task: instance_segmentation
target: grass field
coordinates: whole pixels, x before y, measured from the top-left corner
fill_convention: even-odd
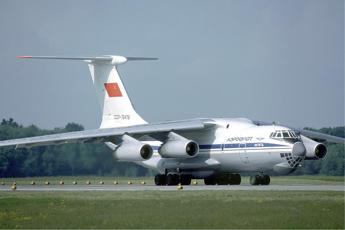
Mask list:
[[[344,192],[290,191],[193,191],[151,191],[111,192],[107,191],[69,192],[26,192],[22,191],[10,192],[6,191],[0,192],[0,228],[136,228],[171,228],[184,229],[247,228],[330,229],[344,229]],[[271,180],[276,184],[299,184],[309,182],[309,184],[343,184],[344,177],[278,177]],[[66,184],[78,179],[81,183],[87,180],[97,183],[102,179],[106,183],[113,183],[114,178],[80,177],[78,178],[64,178]],[[43,183],[46,179],[57,184],[61,178],[25,178],[16,180],[18,184],[23,183],[27,184],[32,180]],[[152,178],[139,178],[130,180],[134,183],[139,183],[143,180],[152,180]],[[130,178],[120,178],[118,183],[126,183]],[[6,179],[9,185],[14,179]]]
[[[292,192],[250,191],[192,191],[155,192],[145,191],[141,192],[44,192],[37,193],[31,192],[3,192],[0,196],[0,228],[176,228],[255,228],[310,228],[315,229],[344,228],[344,192]]]

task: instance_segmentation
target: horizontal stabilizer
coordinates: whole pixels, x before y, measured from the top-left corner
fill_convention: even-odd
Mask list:
[[[17,58],[26,59],[45,59],[62,60],[81,60],[88,61],[86,60],[92,61],[96,60],[107,61],[111,61],[112,59],[112,57],[111,56],[91,57],[67,57],[49,56],[17,56]]]
[[[105,56],[89,57],[79,57],[51,56],[17,56],[17,58],[24,59],[41,59],[62,60],[78,60],[91,62],[96,63],[105,63],[115,65],[126,63],[128,61],[139,61],[154,60],[158,60],[158,58],[148,57],[129,57],[110,55],[103,55]]]
[[[126,57],[127,60],[130,61],[145,60],[158,60],[158,58],[146,57]]]

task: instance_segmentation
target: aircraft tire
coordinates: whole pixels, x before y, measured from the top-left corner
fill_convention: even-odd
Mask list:
[[[235,173],[237,174],[232,174],[231,173],[230,178],[229,182],[230,180],[230,185],[237,185],[241,184],[241,178],[240,174],[239,174]]]
[[[269,175],[263,175],[261,179],[261,184],[264,185],[269,185],[270,183],[270,179]]]
[[[174,185],[178,185],[179,181],[178,175],[176,174],[168,174],[167,177],[167,185],[170,186]]]
[[[181,185],[190,185],[191,183],[191,181],[192,179],[190,175],[181,175],[180,180]]]
[[[159,186],[166,185],[167,183],[167,179],[165,175],[163,174],[159,174],[157,175],[156,175],[154,179],[155,183],[155,185]]]
[[[256,176],[250,176],[250,184],[253,185],[257,185],[261,184],[261,177],[258,175],[254,175]]]
[[[216,181],[217,185],[226,185],[230,184],[230,178],[229,174],[220,174],[216,177]]]
[[[204,181],[205,185],[216,185],[216,178],[214,177],[210,177],[208,178],[204,178]]]

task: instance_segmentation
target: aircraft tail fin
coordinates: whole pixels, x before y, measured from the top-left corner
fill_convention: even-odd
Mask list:
[[[110,56],[88,57],[68,57],[46,56],[18,56],[18,58],[37,59],[71,60],[79,60],[87,62],[89,67],[93,83],[95,87],[97,95],[100,101],[102,112],[102,121],[100,127],[103,128],[108,128],[129,126],[147,123],[135,110],[124,86],[117,70],[117,66],[125,63],[128,61],[153,60],[157,60],[157,58],[137,57]]]

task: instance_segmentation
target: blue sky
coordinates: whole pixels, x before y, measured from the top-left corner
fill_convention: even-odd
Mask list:
[[[43,128],[62,127],[68,122],[78,122],[89,128],[98,128],[101,118],[98,103],[85,63],[56,61],[27,61],[15,59],[17,55],[67,55],[80,56],[110,54],[129,56],[153,56],[161,59],[154,62],[129,63],[118,68],[138,113],[150,122],[198,117],[245,117],[258,120],[275,121],[297,127],[318,127],[344,125],[344,1],[338,0],[242,1],[146,1],[42,1],[1,0],[0,5],[0,118],[13,118],[24,125],[35,124]]]

